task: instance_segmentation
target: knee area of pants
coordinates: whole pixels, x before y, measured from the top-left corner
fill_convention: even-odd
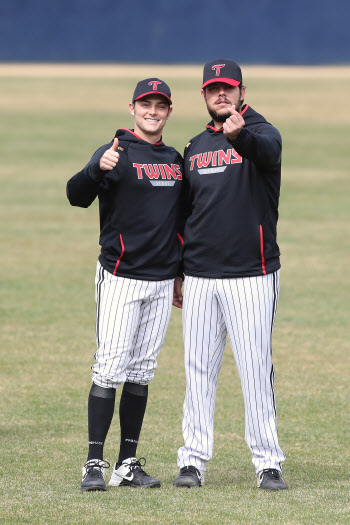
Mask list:
[[[124,390],[129,393],[133,395],[143,397],[147,396],[148,392],[148,384],[144,385],[138,384],[137,383],[125,382],[124,385]]]
[[[99,386],[94,383],[93,383],[90,391],[90,395],[101,398],[110,399],[114,399],[116,395],[116,390],[113,388],[104,388]]]

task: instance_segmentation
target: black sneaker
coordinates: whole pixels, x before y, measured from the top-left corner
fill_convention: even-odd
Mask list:
[[[282,478],[281,472],[275,469],[264,469],[258,473],[257,480],[257,487],[266,490],[284,490],[288,488],[286,484]]]
[[[146,463],[145,457],[138,460],[135,458],[129,458],[124,460],[120,466],[115,464],[109,484],[109,486],[127,486],[137,488],[158,488],[162,485],[159,479],[149,476],[142,468]],[[144,463],[140,463],[142,459]]]
[[[189,465],[191,466],[186,466],[180,469],[179,476],[174,480],[173,485],[176,487],[198,487],[203,485],[204,481],[204,477],[196,467]]]
[[[104,478],[105,472],[105,468],[109,468],[110,464],[103,460],[95,459],[87,461],[82,470],[82,474],[81,491],[106,491],[106,486]]]

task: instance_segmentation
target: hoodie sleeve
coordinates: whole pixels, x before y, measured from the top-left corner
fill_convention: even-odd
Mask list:
[[[99,192],[102,181],[103,182],[108,171],[99,169],[99,161],[104,152],[111,147],[112,143],[108,144],[103,146],[96,151],[89,162],[81,171],[76,174],[68,181],[66,189],[67,197],[71,205],[86,208],[90,206],[97,196]]]
[[[257,124],[253,127],[244,127],[235,141],[229,141],[241,156],[248,159],[261,168],[268,168],[278,165],[281,161],[282,141],[281,136],[278,130],[270,124],[266,122]]]

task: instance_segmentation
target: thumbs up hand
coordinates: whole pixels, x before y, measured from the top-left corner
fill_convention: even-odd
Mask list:
[[[243,128],[245,124],[244,120],[240,113],[236,111],[235,105],[228,108],[230,115],[227,119],[223,125],[223,133],[231,142],[237,139],[240,132]]]
[[[102,170],[109,171],[113,169],[117,164],[119,160],[119,153],[116,151],[118,147],[119,143],[119,142],[118,138],[115,138],[111,147],[111,148],[105,151],[100,160],[100,167]]]

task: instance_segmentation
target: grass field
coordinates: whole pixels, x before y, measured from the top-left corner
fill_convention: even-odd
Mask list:
[[[160,491],[109,490],[105,493],[79,493],[81,469],[87,453],[87,401],[95,346],[94,329],[95,313],[93,279],[98,251],[98,211],[96,203],[86,210],[70,207],[65,195],[66,180],[83,167],[97,147],[109,141],[118,127],[133,126],[126,109],[137,79],[154,75],[166,79],[173,89],[174,110],[163,139],[181,151],[188,139],[201,131],[208,120],[200,95],[201,67],[89,66],[0,66],[1,235],[1,406],[0,522],[4,524],[91,524],[100,523],[151,524],[345,524],[350,522],[349,463],[349,335],[350,117],[350,68],[245,68],[246,101],[280,129],[284,140],[284,158],[278,235],[282,254],[281,294],[274,336],[274,356],[280,444],[287,455],[283,473],[290,491],[267,493],[257,490],[250,454],[244,442],[243,406],[240,385],[229,345],[226,350],[217,393],[214,457],[208,468],[205,487],[197,490],[175,490],[171,484],[177,473],[176,450],[182,444],[181,423],[185,382],[180,312],[174,310],[154,382],[150,386],[150,395],[138,455],[148,458],[147,471],[163,480]],[[105,458],[114,462],[118,448],[119,424],[116,416],[105,447]]]

